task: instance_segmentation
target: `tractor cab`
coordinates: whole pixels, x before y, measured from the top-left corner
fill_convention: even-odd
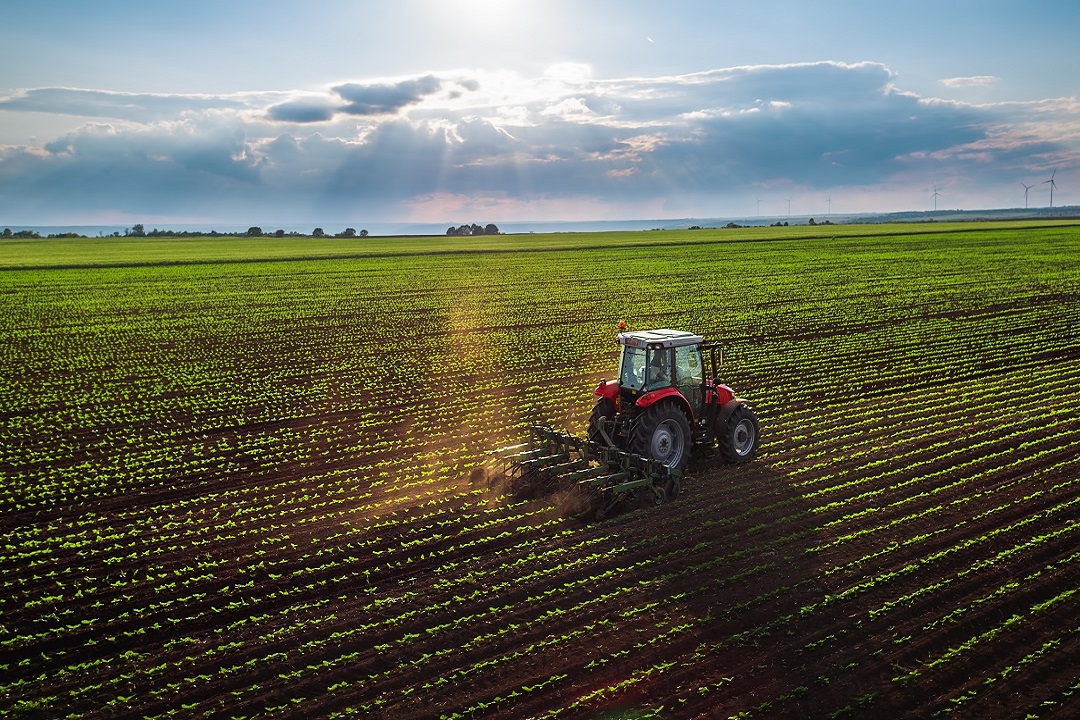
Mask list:
[[[704,401],[705,377],[702,351],[703,337],[691,333],[666,329],[620,333],[616,339],[621,348],[618,383],[620,395],[633,404],[643,395],[673,387],[685,398],[694,417],[701,415]]]

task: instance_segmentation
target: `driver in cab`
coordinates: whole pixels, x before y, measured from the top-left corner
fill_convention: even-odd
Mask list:
[[[653,353],[650,363],[646,387],[662,387],[670,384],[670,371],[667,361],[667,352],[662,351]]]

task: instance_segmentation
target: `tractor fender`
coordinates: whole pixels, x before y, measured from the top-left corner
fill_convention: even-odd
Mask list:
[[[714,428],[718,430],[726,426],[727,421],[735,410],[740,407],[746,405],[746,402],[740,398],[734,397],[723,405],[716,417]]]
[[[685,413],[691,425],[695,422],[694,414],[689,402],[678,389],[672,387],[668,387],[659,390],[648,392],[639,397],[635,403],[638,407],[643,409],[652,405],[661,400],[669,398],[674,398],[679,406]]]
[[[717,381],[706,384],[706,402],[709,404],[715,404],[723,407],[730,401],[735,398],[735,393],[731,387]]]
[[[617,400],[619,393],[619,385],[617,380],[605,381],[607,380],[602,380],[594,392],[595,395],[606,398],[614,402]]]

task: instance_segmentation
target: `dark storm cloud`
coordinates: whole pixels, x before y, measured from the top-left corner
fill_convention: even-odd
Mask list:
[[[335,113],[335,107],[325,101],[315,100],[297,100],[276,104],[267,109],[267,118],[278,122],[307,123],[326,122],[332,119]]]
[[[350,116],[373,117],[393,115],[420,102],[443,89],[444,82],[432,75],[405,80],[394,83],[346,83],[330,88],[339,100],[330,97],[293,99],[273,105],[267,109],[267,118],[274,122],[305,123],[323,123],[331,121],[339,114]],[[478,84],[474,81],[463,81],[450,91],[450,96],[456,98],[466,91],[475,90]]]
[[[368,116],[393,114],[406,107],[420,102],[426,97],[439,91],[443,82],[431,74],[424,77],[388,84],[370,84],[348,83],[331,88],[347,103],[339,108],[340,112],[351,115]]]

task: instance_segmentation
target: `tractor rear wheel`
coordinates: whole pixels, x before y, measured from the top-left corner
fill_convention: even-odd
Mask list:
[[[720,450],[728,462],[743,463],[752,460],[757,451],[760,437],[758,420],[753,410],[748,406],[744,404],[738,406],[731,414],[718,435],[717,440]]]
[[[671,401],[662,401],[649,407],[638,420],[633,432],[631,446],[633,452],[657,461],[675,470],[683,470],[687,464],[690,456],[691,430],[685,414]]]

